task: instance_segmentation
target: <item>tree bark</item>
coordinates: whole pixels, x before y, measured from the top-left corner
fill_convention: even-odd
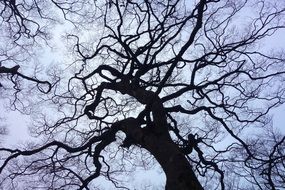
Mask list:
[[[146,90],[141,88],[131,88],[130,84],[121,83],[116,86],[116,90],[118,90],[124,94],[128,94],[136,98],[141,103],[149,106],[149,111],[152,115],[153,121],[151,121],[151,124],[146,127],[142,128],[138,118],[130,118],[126,119],[120,123],[120,127],[123,132],[129,137],[135,141],[139,145],[149,151],[155,158],[161,166],[165,173],[166,177],[166,190],[203,190],[201,185],[194,173],[190,164],[183,153],[180,150],[178,146],[174,143],[169,134],[166,113],[162,102],[158,95],[151,91]]]
[[[180,150],[176,144],[172,140],[169,134],[158,134],[150,127],[140,128],[139,124],[136,119],[132,118],[133,119],[127,119],[123,124],[122,130],[126,133],[126,135],[134,139],[136,143],[150,152],[155,158],[161,166],[166,176],[166,190],[203,190],[201,185],[194,173],[190,164],[183,153]]]
[[[183,153],[181,152],[179,148],[172,140],[167,130],[166,126],[162,127],[154,126],[148,126],[141,129],[140,124],[137,119],[133,118],[129,118],[122,123],[122,131],[126,133],[126,135],[134,139],[134,142],[149,151],[155,158],[161,166],[166,176],[166,190],[203,190],[201,185],[194,173],[190,164]],[[156,116],[156,119],[160,118],[160,122],[155,122],[158,124],[166,123],[163,118],[164,112],[160,111],[159,115],[153,114],[153,116]],[[161,130],[157,130],[158,127]],[[161,129],[165,129],[165,131]]]
[[[165,173],[166,177],[166,185],[165,190],[201,190],[203,189],[197,178],[194,173],[190,164],[185,157],[185,155],[181,153],[179,149],[175,143],[168,137],[159,137],[153,134],[149,134],[144,137],[144,146],[155,158],[159,163],[163,169]]]

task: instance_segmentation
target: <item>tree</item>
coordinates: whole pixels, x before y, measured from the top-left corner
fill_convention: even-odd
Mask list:
[[[64,35],[73,59],[71,64],[61,63],[65,73],[56,70],[42,75],[53,80],[38,80],[34,77],[22,77],[36,83],[41,93],[35,96],[31,113],[34,117],[33,134],[43,138],[41,142],[30,144],[23,148],[1,148],[1,164],[0,171],[4,189],[14,189],[20,185],[26,188],[55,189],[96,189],[95,181],[102,176],[111,181],[115,187],[127,189],[126,184],[120,182],[119,173],[126,174],[130,166],[129,161],[138,165],[149,159],[155,159],[166,174],[166,190],[204,189],[275,189],[284,188],[285,180],[284,154],[285,136],[272,125],[271,110],[284,103],[284,51],[276,48],[270,44],[276,34],[285,27],[284,17],[285,7],[283,2],[264,0],[257,1],[203,0],[192,2],[178,0],[128,1],[99,0],[95,1],[82,0],[78,1],[4,1],[0,3],[2,20],[9,32],[8,36],[20,50],[34,48],[33,43],[50,43],[49,36],[56,35],[48,28],[42,27],[45,19],[55,26],[57,22],[65,22],[67,27],[71,29]],[[0,73],[9,76],[19,75],[18,66],[8,67],[1,65]],[[132,160],[135,156],[130,153],[141,155],[141,160]],[[21,99],[16,98],[13,104],[16,108]],[[41,84],[48,84],[48,90],[42,90]],[[35,111],[35,107],[44,111]],[[234,183],[241,180],[242,184]]]

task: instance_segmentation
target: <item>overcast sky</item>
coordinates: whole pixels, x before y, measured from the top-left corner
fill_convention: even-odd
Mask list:
[[[5,122],[7,126],[9,134],[3,138],[2,143],[8,146],[16,146],[28,140],[34,139],[29,136],[28,127],[31,121],[30,116],[26,116],[16,111],[9,111],[3,108],[3,104],[1,104],[0,111],[2,117],[7,118]],[[162,174],[156,171],[152,170],[147,173],[144,171],[139,172],[134,180],[135,184],[138,180],[143,181],[148,181],[153,184],[156,183],[156,185],[164,184],[163,180],[165,179]],[[273,114],[273,122],[274,126],[278,128],[285,133],[285,125],[284,127],[285,119],[285,104],[271,111],[271,114]],[[268,39],[268,46],[285,48],[284,46],[285,42],[285,35],[284,31],[278,33],[272,38]]]

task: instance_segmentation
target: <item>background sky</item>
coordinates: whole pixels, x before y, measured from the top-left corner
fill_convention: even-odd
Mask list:
[[[30,124],[31,120],[30,116],[22,114],[16,111],[10,111],[4,108],[3,102],[4,101],[0,100],[0,116],[6,118],[5,123],[8,129],[8,135],[3,137],[2,141],[2,145],[11,147],[15,147],[25,142],[25,141],[32,140],[32,141],[36,140],[29,135],[28,127]],[[156,170],[151,170],[147,172],[142,170],[140,170],[137,175],[133,177],[133,184],[146,183],[155,184],[159,187],[161,187],[161,184],[164,184],[164,174]],[[270,112],[273,116],[273,123],[274,127],[279,128],[285,135],[285,104],[275,109]],[[273,37],[268,38],[266,46],[270,49],[270,47],[276,47],[285,48],[285,35],[284,31],[276,33]],[[48,59],[49,55],[46,55],[44,59]],[[137,189],[141,189],[138,185]],[[49,60],[42,60],[45,61],[51,61]]]

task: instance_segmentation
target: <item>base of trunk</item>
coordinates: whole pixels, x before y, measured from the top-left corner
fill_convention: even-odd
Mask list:
[[[155,158],[159,163],[163,169],[165,173],[166,177],[166,185],[165,189],[168,190],[203,190],[203,189],[197,178],[194,173],[190,164],[183,153],[179,150],[178,146],[174,143],[168,135],[158,136],[151,134],[147,134],[144,139],[143,147],[147,149]]]

